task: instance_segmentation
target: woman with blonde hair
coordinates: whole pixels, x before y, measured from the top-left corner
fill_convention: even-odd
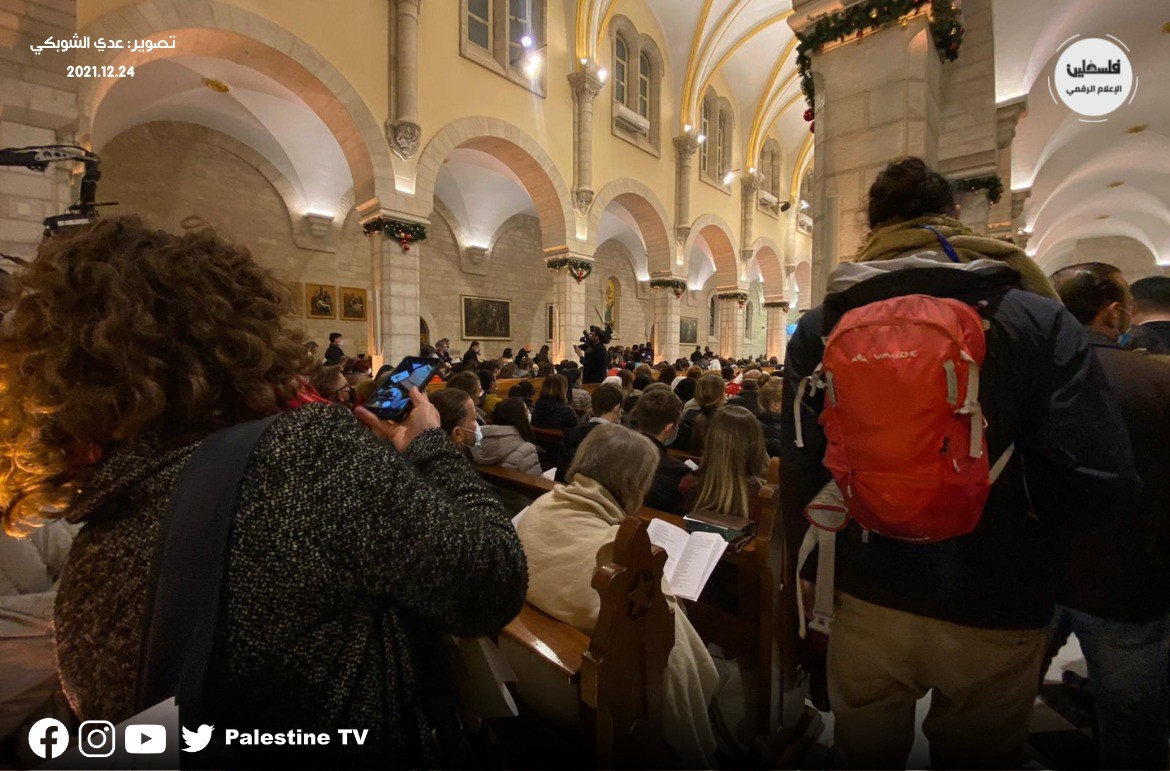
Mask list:
[[[699,471],[682,479],[679,485],[679,498],[682,511],[689,513],[701,510],[713,511],[729,516],[747,518],[758,522],[761,504],[758,491],[765,482],[768,460],[763,433],[757,419],[745,407],[727,406],[713,415],[708,428]]]
[[[413,409],[404,422],[390,427],[359,407],[355,413],[312,395],[300,375],[309,359],[299,333],[289,328],[295,309],[291,292],[245,250],[218,237],[209,229],[177,235],[147,228],[136,217],[116,217],[45,239],[22,279],[28,290],[11,312],[0,340],[0,511],[6,531],[17,534],[52,519],[83,523],[63,575],[55,607],[56,655],[64,692],[80,720],[126,721],[140,710],[138,688],[152,681],[139,673],[152,648],[142,640],[152,618],[156,568],[177,570],[158,547],[172,508],[191,504],[190,489],[206,482],[200,445],[221,430],[271,417],[243,467],[224,547],[225,564],[201,699],[206,723],[252,730],[283,725],[335,736],[339,727],[369,730],[363,745],[259,749],[239,747],[241,765],[442,766],[462,742],[455,681],[442,646],[446,637],[492,635],[520,611],[526,582],[524,553],[501,504],[440,428],[439,414],[424,393],[411,389]]]
[[[604,424],[593,430],[577,450],[567,475],[570,484],[557,486],[533,503],[516,527],[528,559],[529,577],[527,600],[547,614],[592,635],[600,609],[600,595],[591,587],[594,570],[612,559],[613,544],[622,521],[639,510],[654,478],[660,454],[649,438],[618,425]],[[713,768],[716,741],[708,711],[718,688],[719,676],[712,657],[681,609],[674,610],[675,642],[669,654],[662,695],[663,737],[679,756],[686,768]],[[555,694],[542,692],[541,700],[556,702]],[[574,703],[562,711],[569,715],[577,714]],[[663,578],[663,592],[670,596],[669,586]]]
[[[709,422],[714,414],[723,407],[726,399],[725,383],[721,376],[713,373],[708,373],[699,378],[696,383],[693,401],[694,407],[685,411],[680,420],[679,435],[672,447],[695,454],[703,451]]]

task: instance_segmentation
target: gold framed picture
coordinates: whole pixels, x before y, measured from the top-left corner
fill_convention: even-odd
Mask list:
[[[368,317],[368,296],[366,288],[344,287],[339,287],[341,320],[358,321],[366,321]]]
[[[505,299],[469,296],[463,295],[461,301],[462,338],[466,340],[508,340],[512,337],[510,327],[510,301]]]
[[[306,317],[310,319],[337,319],[337,288],[333,286],[316,284],[305,284],[305,295]]]

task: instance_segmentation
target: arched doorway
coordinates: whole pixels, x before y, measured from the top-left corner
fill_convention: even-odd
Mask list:
[[[419,351],[424,346],[430,345],[430,337],[429,328],[426,321],[420,317],[419,320],[420,329],[419,334]]]

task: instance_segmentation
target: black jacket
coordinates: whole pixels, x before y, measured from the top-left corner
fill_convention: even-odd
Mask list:
[[[988,425],[987,436],[990,458],[998,458],[1013,441],[1016,453],[991,491],[980,524],[973,533],[935,544],[910,544],[871,534],[863,543],[861,529],[853,522],[837,537],[836,588],[874,604],[973,627],[1035,630],[1048,624],[1057,596],[1058,564],[1063,540],[1056,537],[1073,522],[1082,523],[1082,533],[1107,523],[1111,512],[1134,503],[1139,489],[1125,425],[1101,369],[1091,353],[1085,329],[1058,303],[1015,288],[1003,291],[1004,282],[1019,283],[1018,274],[1004,267],[979,276],[945,267],[890,272],[833,295],[802,318],[789,345],[785,366],[780,510],[797,515],[831,477],[822,464],[826,441],[818,420],[824,393],[799,405],[806,447],[794,446],[793,402],[799,381],[819,364],[823,353],[822,337],[844,311],[879,299],[913,293],[958,297],[972,304],[998,290],[1001,299],[992,306],[987,358],[981,371],[980,399]]]
[[[754,415],[759,416],[761,411],[758,402],[758,390],[744,388],[735,396],[727,400],[726,406],[739,406],[749,410]]]
[[[341,347],[334,343],[330,343],[325,353],[324,360],[326,365],[332,366],[337,365],[343,362],[346,356]]]
[[[676,512],[679,508],[679,482],[691,471],[684,462],[670,455],[666,447],[654,437],[646,435],[658,448],[660,455],[659,464],[649,491],[643,504],[647,507],[666,512]]]
[[[577,426],[578,422],[576,414],[568,404],[552,398],[539,398],[534,407],[531,417],[531,423],[533,427],[553,429],[559,429],[566,431]]]
[[[582,382],[587,384],[594,383],[601,383],[606,376],[607,368],[607,354],[605,346],[600,344],[591,347],[584,351],[581,357],[582,363]]]
[[[577,425],[565,431],[564,436],[557,455],[555,481],[563,483],[567,481],[565,476],[572,462],[578,448],[585,439],[600,423],[591,420],[584,424]]]
[[[1170,321],[1153,321],[1138,325],[1134,325],[1131,331],[1131,338],[1126,347],[1132,350],[1144,349],[1153,354],[1170,354]]]
[[[1089,336],[1093,350],[1104,371],[1128,427],[1138,472],[1143,481],[1141,505],[1136,509],[1115,507],[1108,511],[1121,526],[1129,525],[1128,516],[1133,513],[1137,521],[1133,529],[1126,527],[1113,538],[1103,538],[1096,528],[1071,529],[1069,547],[1062,552],[1068,557],[1061,603],[1096,615],[1121,621],[1142,622],[1165,616],[1170,610],[1170,458],[1165,452],[1170,445],[1170,365],[1143,352],[1124,350],[1106,335],[1090,330]]]
[[[763,432],[767,453],[770,458],[781,456],[782,440],[782,415],[776,413],[761,411],[757,416]]]

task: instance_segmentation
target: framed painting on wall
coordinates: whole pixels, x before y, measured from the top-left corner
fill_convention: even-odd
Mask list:
[[[314,284],[305,284],[305,295],[306,317],[312,319],[337,319],[337,288],[333,286]]]
[[[680,336],[679,340],[680,344],[697,344],[697,339],[698,319],[694,317],[680,317]]]
[[[510,317],[510,300],[462,295],[461,300],[462,340],[511,340]]]
[[[555,307],[551,304],[546,304],[546,342],[553,342],[555,335],[556,322]]]
[[[363,288],[345,287],[340,287],[341,307],[341,319],[352,321],[367,321],[367,290]]]

